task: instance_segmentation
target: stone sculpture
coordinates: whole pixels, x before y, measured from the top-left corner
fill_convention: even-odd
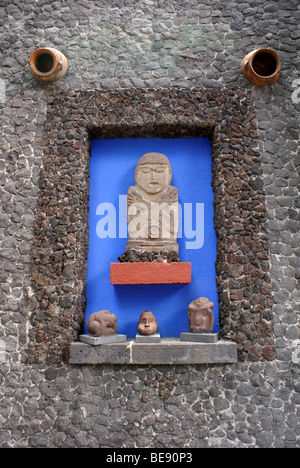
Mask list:
[[[200,297],[190,303],[188,309],[189,327],[191,332],[200,333],[211,333],[213,329],[214,323],[214,315],[212,309],[215,304],[208,299],[204,297]]]
[[[142,335],[152,335],[156,333],[158,329],[158,323],[154,315],[151,311],[146,310],[141,313],[138,324],[138,332]]]
[[[91,314],[88,320],[87,327],[90,334],[95,337],[106,336],[115,334],[117,330],[117,317],[113,314],[107,310],[101,310]]]
[[[151,253],[156,252],[158,256],[158,253],[163,252],[170,257],[171,252],[177,259],[178,249],[177,237],[178,223],[178,191],[176,187],[170,185],[172,177],[172,169],[169,160],[164,154],[158,153],[146,153],[140,159],[136,167],[135,176],[135,185],[128,188],[127,200],[128,240],[126,246],[126,254],[135,253],[132,257],[136,259],[136,255],[141,256]]]

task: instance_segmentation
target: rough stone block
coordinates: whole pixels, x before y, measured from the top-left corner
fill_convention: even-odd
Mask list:
[[[219,339],[219,334],[217,333],[202,333],[188,332],[184,332],[180,334],[180,339],[181,341],[209,343],[216,343]]]
[[[129,344],[128,342],[116,343],[104,344],[101,346],[91,346],[85,343],[79,342],[74,342],[70,348],[70,354],[69,363],[72,364],[127,364],[129,360],[128,346]]]
[[[110,335],[95,337],[91,335],[82,335],[79,337],[80,341],[94,346],[99,345],[112,343],[116,343],[123,342],[127,340],[127,336],[126,335],[118,334],[113,334],[115,335]]]
[[[174,338],[162,340],[160,344],[151,345],[147,344],[136,344],[132,348],[132,356],[131,354],[132,363],[137,364],[151,364],[155,365],[164,364],[191,364],[214,363],[221,363],[236,362],[236,345],[233,343],[221,342],[209,344],[203,343],[183,342]]]
[[[161,334],[157,333],[150,335],[142,335],[138,333],[137,332],[135,340],[137,344],[138,343],[157,343],[161,341],[160,335]]]

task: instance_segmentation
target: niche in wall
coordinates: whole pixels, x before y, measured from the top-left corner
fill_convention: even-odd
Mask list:
[[[85,327],[90,314],[100,309],[108,309],[118,317],[118,333],[125,334],[129,337],[135,337],[137,330],[137,323],[141,312],[146,309],[152,311],[158,320],[161,337],[179,337],[180,333],[189,330],[187,312],[189,303],[198,297],[208,297],[215,305],[213,310],[215,318],[214,332],[219,332],[218,315],[218,300],[215,265],[217,250],[217,242],[214,227],[214,204],[213,206],[211,143],[208,138],[194,137],[192,138],[150,138],[94,139],[91,146],[89,214],[89,245],[86,293],[87,303],[85,317]],[[172,184],[178,188],[180,209],[178,238],[179,256],[182,262],[190,262],[192,266],[192,280],[190,284],[153,285],[118,285],[110,284],[110,262],[118,262],[118,257],[125,251],[127,236],[126,198],[127,190],[134,182],[135,167],[140,157],[147,152],[159,152],[167,155],[172,167]]]
[[[212,182],[214,197],[214,224],[217,241],[216,252],[216,281],[218,298],[220,335],[222,339],[237,343],[240,360],[275,359],[272,326],[272,301],[269,270],[269,252],[265,228],[266,212],[259,153],[257,149],[255,112],[250,90],[190,90],[176,89],[150,89],[69,91],[49,90],[43,145],[43,156],[35,221],[35,235],[32,253],[32,286],[29,301],[29,318],[27,360],[31,362],[54,362],[67,361],[70,346],[84,330],[84,313],[86,309],[87,263],[89,244],[89,198],[91,145],[94,140],[108,140],[134,138],[189,139],[205,137],[211,142]],[[122,255],[126,241],[124,237],[124,245],[118,254]],[[117,193],[125,193],[123,187]]]

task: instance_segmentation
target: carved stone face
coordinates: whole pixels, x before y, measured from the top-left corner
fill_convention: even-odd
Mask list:
[[[170,185],[172,177],[172,172],[170,164],[166,156],[160,153],[146,153],[139,161],[136,168],[135,179],[136,184],[143,189],[146,193],[151,194],[157,194],[161,192]]]
[[[155,317],[152,312],[148,311],[143,311],[141,314],[138,324],[138,332],[142,335],[151,335],[157,332],[158,327],[158,323]]]
[[[117,317],[113,314],[107,310],[101,310],[90,315],[89,320],[88,318],[87,328],[90,334],[94,336],[112,335],[116,333],[117,327]]]
[[[211,333],[213,329],[214,323],[214,317],[213,313],[211,309],[214,307],[214,303],[213,303],[206,298],[198,298],[190,304],[188,310],[189,326],[191,331],[200,333],[202,332]]]

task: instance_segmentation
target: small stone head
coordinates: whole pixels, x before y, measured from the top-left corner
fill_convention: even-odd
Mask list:
[[[151,335],[156,333],[158,328],[158,323],[154,315],[151,311],[142,311],[138,324],[138,332],[142,335]]]
[[[211,333],[213,329],[214,323],[214,315],[212,309],[215,304],[208,299],[203,297],[200,297],[189,304],[188,311],[189,325],[190,331],[200,333],[202,332]]]
[[[161,192],[169,186],[171,182],[172,178],[172,169],[170,163],[168,159],[164,154],[160,153],[147,153],[141,157],[136,167],[135,176],[135,183],[145,191],[149,194],[157,194]]]
[[[101,310],[91,314],[88,320],[87,327],[88,330],[91,335],[96,337],[106,335],[112,335],[116,333],[117,329],[117,317],[113,314],[107,310]]]

